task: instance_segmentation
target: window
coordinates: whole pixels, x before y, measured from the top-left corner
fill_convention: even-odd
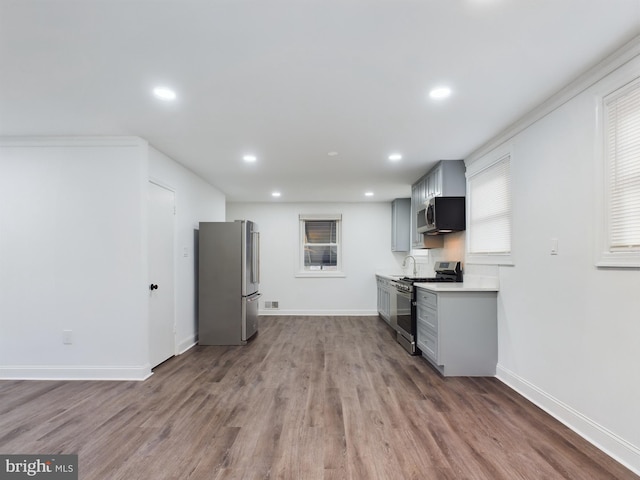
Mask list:
[[[511,194],[510,152],[499,151],[492,154],[479,161],[478,165],[472,164],[468,170],[468,213],[467,244],[468,262],[473,263],[498,264],[511,264],[511,217],[512,213]]]
[[[300,215],[300,276],[342,276],[341,239],[341,215],[310,215]]]
[[[621,266],[640,267],[640,78],[639,78],[603,98],[603,113],[601,137],[603,142],[604,222],[601,246],[602,252],[598,266]]]

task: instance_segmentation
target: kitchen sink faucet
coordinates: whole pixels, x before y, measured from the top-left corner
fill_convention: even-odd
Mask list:
[[[407,259],[412,259],[413,261],[413,276],[416,277],[417,277],[417,273],[416,262],[415,258],[413,256],[409,255],[404,258],[402,266],[404,268],[406,267],[406,263]]]

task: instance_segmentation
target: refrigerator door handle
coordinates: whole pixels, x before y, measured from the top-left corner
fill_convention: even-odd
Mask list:
[[[260,293],[255,293],[247,297],[247,302],[252,302],[257,300],[263,295]]]
[[[252,283],[260,283],[260,236],[259,232],[253,232],[254,238],[252,244],[253,244],[252,267]]]

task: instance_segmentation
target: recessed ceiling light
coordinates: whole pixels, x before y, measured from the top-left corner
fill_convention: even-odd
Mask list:
[[[448,87],[438,87],[433,89],[429,92],[429,96],[434,99],[442,99],[446,98],[450,96],[452,92],[450,88]]]
[[[370,197],[371,197],[375,194],[372,192],[365,192],[365,196]]]
[[[251,163],[256,161],[257,159],[258,158],[254,155],[244,155],[243,158],[244,161],[247,162]]]
[[[157,87],[153,89],[153,92],[154,96],[162,100],[170,101],[176,99],[176,95],[175,91],[165,87]]]
[[[281,195],[281,193],[277,191],[273,191],[275,192],[272,192],[272,196],[275,197],[280,197]]]
[[[396,153],[394,154],[389,155],[388,159],[392,161],[398,161],[402,159],[402,155]]]
[[[328,151],[328,156],[337,156],[338,154],[338,152],[334,151],[330,151],[329,153]]]

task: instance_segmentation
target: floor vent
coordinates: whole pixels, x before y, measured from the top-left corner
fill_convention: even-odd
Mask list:
[[[277,301],[265,301],[265,309],[278,309],[279,307],[279,302]]]

